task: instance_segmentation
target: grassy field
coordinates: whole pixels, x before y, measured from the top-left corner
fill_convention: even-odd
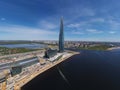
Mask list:
[[[33,51],[37,50],[39,49],[33,49],[21,48],[12,48],[0,47],[0,55],[5,55],[12,54],[21,53]]]

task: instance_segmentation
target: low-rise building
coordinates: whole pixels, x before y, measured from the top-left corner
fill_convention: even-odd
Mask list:
[[[48,58],[55,56],[57,54],[57,50],[56,50],[49,49],[45,51],[45,56],[43,57]]]

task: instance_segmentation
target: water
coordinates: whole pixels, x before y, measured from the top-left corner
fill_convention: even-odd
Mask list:
[[[120,50],[104,51],[98,51],[85,50],[81,51],[80,50],[81,54],[77,55],[75,55],[58,65],[47,71],[38,76],[31,81],[22,88],[22,90],[60,90],[120,90]]]
[[[42,44],[38,44],[35,43],[31,44],[12,44],[0,45],[0,47],[15,48],[24,48],[33,49],[37,49],[46,47],[46,45]]]

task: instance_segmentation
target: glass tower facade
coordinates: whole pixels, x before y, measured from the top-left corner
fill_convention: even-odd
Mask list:
[[[59,40],[59,52],[64,52],[64,31],[63,22],[63,18],[61,18],[60,23],[60,27]]]

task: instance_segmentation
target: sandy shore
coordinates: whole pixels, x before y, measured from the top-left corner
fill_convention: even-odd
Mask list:
[[[119,49],[120,49],[120,47],[113,47],[111,48],[106,49],[108,50]]]

